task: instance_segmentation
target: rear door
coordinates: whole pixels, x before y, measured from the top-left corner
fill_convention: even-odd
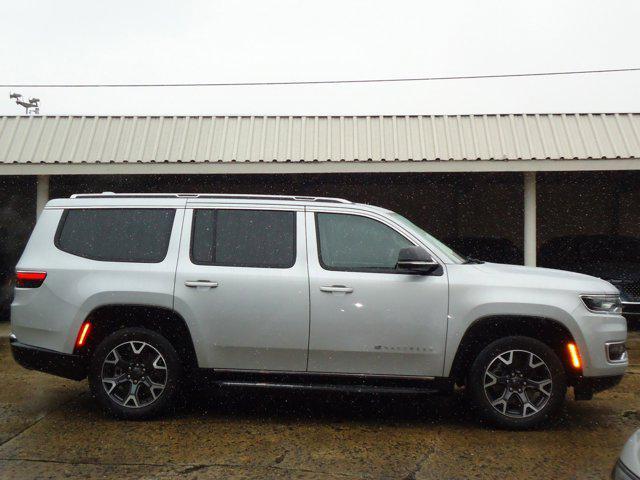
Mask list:
[[[189,320],[201,368],[282,371],[306,371],[309,319],[309,298],[304,213],[303,207],[202,204],[187,209],[175,283],[175,309]]]

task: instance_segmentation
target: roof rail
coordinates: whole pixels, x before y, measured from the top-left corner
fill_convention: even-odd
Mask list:
[[[336,203],[350,204],[354,202],[345,199],[329,197],[275,195],[232,194],[202,194],[180,193],[125,193],[103,192],[102,193],[80,194],[74,194],[69,197],[73,199],[78,198],[209,198],[251,200],[275,200],[294,201],[313,202]]]

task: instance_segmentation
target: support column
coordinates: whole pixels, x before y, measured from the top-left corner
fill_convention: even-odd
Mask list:
[[[536,226],[537,220],[536,177],[536,172],[525,172],[524,175],[524,264],[527,266],[536,266],[537,238]]]
[[[38,175],[37,178],[36,217],[37,219],[42,212],[46,204],[49,199],[49,175]]]

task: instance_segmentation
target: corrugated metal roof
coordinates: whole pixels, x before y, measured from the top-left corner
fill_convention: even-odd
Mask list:
[[[0,164],[33,163],[118,163],[297,162],[479,160],[640,158],[640,114],[545,114],[517,115],[502,115],[319,117],[130,117],[14,116],[0,117]]]

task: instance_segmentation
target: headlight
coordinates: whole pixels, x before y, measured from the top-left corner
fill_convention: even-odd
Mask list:
[[[616,294],[604,294],[602,295],[582,295],[581,297],[587,309],[596,313],[622,313],[622,306],[620,296]]]

